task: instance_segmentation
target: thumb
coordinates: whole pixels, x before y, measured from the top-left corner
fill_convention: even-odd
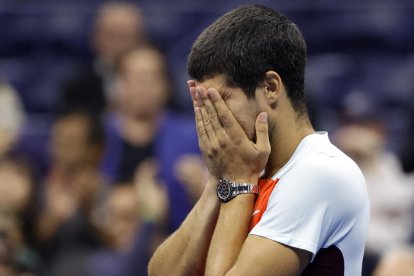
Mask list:
[[[270,143],[268,131],[268,113],[266,112],[261,112],[258,116],[256,120],[255,128],[256,130],[256,145],[257,149],[265,152],[269,153],[271,148]]]

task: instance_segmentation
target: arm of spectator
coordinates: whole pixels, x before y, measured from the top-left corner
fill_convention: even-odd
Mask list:
[[[156,246],[160,244],[161,236],[164,241],[164,233],[163,229],[167,217],[168,207],[168,201],[167,192],[165,188],[156,177],[158,169],[154,160],[146,160],[136,169],[133,183],[138,205],[138,217],[140,221],[139,226],[137,231],[131,248],[125,256],[119,275],[135,275],[147,265],[149,260],[149,255],[155,250]]]
[[[200,155],[192,154],[188,154],[180,157],[176,164],[175,163],[174,171],[176,178],[181,182],[188,192],[191,199],[194,204],[199,199],[204,189],[204,186],[206,182],[207,175],[205,174],[206,168]]]
[[[36,226],[36,230],[38,241],[42,244],[46,243],[52,240],[62,224],[72,216],[73,216],[77,208],[77,201],[72,194],[68,192],[58,188],[51,187],[47,190],[46,199],[46,204],[45,208],[41,214],[38,221]]]
[[[144,267],[148,264],[148,248],[151,247],[154,234],[157,230],[154,224],[150,222],[145,222],[141,225],[137,234],[132,247],[128,254],[125,254],[125,258],[121,267],[121,271],[117,275],[121,276],[132,275],[137,275],[137,271],[138,272],[142,271]]]
[[[138,201],[139,217],[145,222],[152,223],[159,226],[159,225],[163,224],[166,218],[168,210],[168,201],[167,192],[165,186],[160,183],[156,176],[158,169],[155,160],[146,160],[137,168],[134,177],[134,186]]]

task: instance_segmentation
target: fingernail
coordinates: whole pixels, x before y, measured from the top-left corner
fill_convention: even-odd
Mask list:
[[[268,113],[266,112],[262,112],[259,116],[260,121],[263,122],[267,122],[268,118]]]

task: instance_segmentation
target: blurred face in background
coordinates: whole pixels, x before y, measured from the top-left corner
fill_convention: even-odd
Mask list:
[[[24,212],[29,203],[32,192],[32,180],[30,174],[23,169],[19,167],[19,165],[12,162],[5,161],[5,162],[0,163],[0,212],[5,212],[13,214],[18,215]]]
[[[119,55],[141,43],[144,37],[143,30],[143,20],[140,10],[135,5],[123,3],[110,3],[105,5],[99,10],[95,25],[94,33],[92,39],[92,45],[98,57],[110,65],[114,65],[116,59]]]
[[[117,104],[121,111],[126,113],[129,116],[151,116],[154,114],[159,114],[164,108],[168,99],[169,93],[169,83],[165,61],[159,52],[150,48],[142,48],[131,52],[123,58],[120,67],[119,84],[117,96]]]
[[[105,210],[104,235],[106,238],[108,245],[113,249],[117,251],[127,251],[130,247],[134,240],[138,225],[138,204],[134,189],[130,186],[124,184],[113,188],[110,193],[106,202]]]
[[[373,125],[353,124],[342,125],[335,133],[334,137],[336,145],[353,159],[359,165],[365,169],[371,163],[375,161],[378,155],[384,151],[385,145],[385,137],[383,132],[377,127]]]
[[[91,154],[90,154],[92,146],[90,142],[89,124],[87,119],[83,116],[74,114],[75,115],[70,115],[57,120],[52,128],[51,139],[51,153],[54,164],[65,167],[81,166],[90,163]]]

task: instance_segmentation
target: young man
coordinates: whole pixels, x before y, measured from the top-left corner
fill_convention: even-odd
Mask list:
[[[188,81],[193,99],[199,143],[211,176],[200,199],[180,228],[158,248],[149,265],[149,275],[360,275],[369,215],[369,207],[364,178],[356,164],[348,157],[331,144],[326,133],[314,131],[309,121],[306,108],[304,89],[304,74],[306,55],[306,45],[300,32],[294,24],[285,17],[274,11],[262,6],[243,6],[226,14],[211,25],[196,39],[189,57],[189,73],[197,81]]]

